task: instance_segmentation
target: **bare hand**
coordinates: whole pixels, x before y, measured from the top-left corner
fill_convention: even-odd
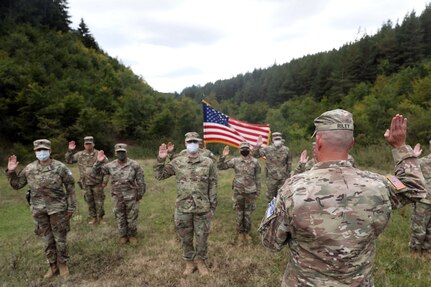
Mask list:
[[[166,144],[163,143],[159,148],[159,152],[158,157],[161,159],[165,159],[168,155],[168,150]]]
[[[97,154],[97,161],[102,162],[104,161],[105,157],[104,151],[103,150],[99,150]]]
[[[167,147],[167,151],[169,154],[173,153],[174,149],[174,144],[170,142],[168,142]]]
[[[255,147],[260,147],[262,145],[263,141],[262,142],[262,137],[260,134],[256,143]]]
[[[14,171],[17,167],[19,163],[17,160],[16,156],[15,155],[11,155],[8,159],[8,165],[7,167],[8,171]]]
[[[421,149],[421,145],[418,143],[417,143],[414,148],[413,151],[416,157],[419,157],[421,154],[423,150]]]
[[[68,147],[69,150],[74,150],[76,148],[76,144],[75,141],[70,141]]]
[[[224,157],[228,156],[230,151],[229,146],[225,146],[223,150],[223,157]]]
[[[392,118],[390,129],[387,129],[384,135],[385,138],[390,145],[394,148],[398,148],[404,146],[406,141],[407,129],[407,118],[405,118],[401,115],[398,114]]]
[[[307,155],[307,150],[304,150],[301,154],[299,162],[304,164],[308,162],[309,158]]]

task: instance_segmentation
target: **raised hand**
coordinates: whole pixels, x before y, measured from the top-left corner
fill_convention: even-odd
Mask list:
[[[70,141],[68,147],[69,150],[74,150],[76,148],[76,144],[75,141]]]
[[[405,118],[401,115],[398,114],[392,118],[391,124],[390,128],[386,130],[384,136],[388,143],[394,148],[398,148],[405,145],[407,132],[407,118]]]
[[[300,163],[304,163],[304,164],[308,162],[309,158],[307,155],[307,151],[306,149],[301,153],[300,160],[299,159]]]
[[[260,134],[256,143],[255,147],[260,147],[262,145],[263,141],[262,142],[262,137]]]
[[[418,143],[417,143],[414,148],[413,151],[416,157],[419,157],[421,154],[423,150],[421,149],[421,145]]]
[[[222,152],[223,157],[227,157],[225,156],[229,155],[230,149],[228,148],[230,147],[226,145],[223,150],[223,154]]]
[[[97,161],[102,162],[104,161],[105,157],[104,151],[103,150],[99,150],[97,154]]]
[[[167,150],[168,154],[169,154],[173,153],[174,149],[174,144],[170,142],[168,142],[167,146]]]
[[[8,165],[7,167],[8,171],[14,171],[17,167],[19,163],[17,160],[16,156],[15,155],[11,155],[8,159]]]
[[[159,152],[158,157],[161,159],[165,159],[168,155],[168,150],[166,144],[163,143],[159,148]]]

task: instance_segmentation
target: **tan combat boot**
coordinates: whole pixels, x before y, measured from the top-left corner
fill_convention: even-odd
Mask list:
[[[412,249],[411,248],[410,253],[413,259],[417,259],[421,258],[422,254],[422,251],[420,250]]]
[[[200,276],[207,276],[209,273],[209,271],[204,260],[200,259],[198,259],[196,260],[198,269],[200,274],[202,275]]]
[[[60,263],[59,262],[58,267],[60,274],[61,277],[65,277],[64,278],[69,276],[69,270],[66,262],[62,263]]]
[[[137,246],[138,244],[138,239],[136,237],[132,236],[130,236],[129,239],[130,244],[133,246]]]
[[[244,233],[244,236],[245,242],[249,244],[252,243],[252,236],[251,238],[250,234],[246,233]]]
[[[87,223],[90,225],[94,225],[98,223],[98,222],[97,218],[93,218],[92,220]]]
[[[431,252],[428,250],[423,250],[422,254],[425,259],[427,260],[431,260]]]
[[[129,238],[126,236],[124,236],[120,238],[120,244],[124,245],[125,244],[129,241]]]
[[[99,217],[98,219],[98,223],[101,224],[105,225],[106,223],[107,225],[106,221],[104,221],[103,217]]]
[[[58,269],[57,264],[53,263],[55,264],[50,264],[48,271],[44,274],[43,278],[47,279],[51,278],[56,275],[57,275],[59,270]]]
[[[187,275],[185,276],[192,274],[195,270],[195,265],[193,261],[187,260],[186,262],[186,266],[184,271],[183,274],[183,275]]]

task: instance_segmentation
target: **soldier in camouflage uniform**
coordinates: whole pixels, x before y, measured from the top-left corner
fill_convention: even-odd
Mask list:
[[[188,150],[184,149],[178,154],[174,154],[174,144],[169,142],[167,145],[168,153],[168,159],[171,160],[176,157],[181,156],[187,156],[187,151]],[[203,147],[202,142],[202,140],[200,140],[199,143],[199,154],[205,157],[208,157],[213,160],[213,161],[215,164],[217,159],[216,157],[211,151]],[[199,139],[199,135],[197,132],[196,135]]]
[[[50,158],[51,146],[51,141],[44,139],[34,141],[34,150],[38,160],[29,164],[21,171],[17,174],[16,169],[19,163],[15,155],[10,156],[8,161],[7,174],[9,182],[13,189],[17,190],[28,184],[31,191],[31,196],[30,201],[31,205],[32,215],[37,225],[35,234],[43,236],[45,255],[50,266],[43,278],[50,278],[60,273],[60,276],[65,277],[69,275],[67,263],[69,258],[67,250],[67,234],[70,229],[69,224],[69,220],[76,208],[76,199],[75,194],[74,179],[70,170],[62,163],[56,160]]]
[[[128,241],[133,246],[138,245],[137,232],[137,223],[139,211],[139,202],[146,191],[146,186],[144,178],[144,173],[142,167],[134,160],[127,157],[127,145],[122,143],[117,143],[114,148],[117,159],[104,165],[105,154],[102,150],[98,152],[97,161],[94,165],[93,172],[98,175],[104,176],[104,186],[111,177],[111,191],[113,206],[113,211],[117,220],[120,237],[120,243],[125,245]]]
[[[189,275],[195,271],[194,259],[196,259],[197,266],[201,275],[208,275],[209,271],[206,265],[206,261],[208,257],[208,249],[207,242],[210,229],[210,224],[217,205],[217,179],[216,168],[212,160],[199,154],[199,143],[200,139],[197,133],[190,132],[185,135],[185,141],[187,149],[187,156],[178,156],[168,163],[164,163],[168,156],[168,152],[166,144],[160,145],[157,161],[154,167],[155,174],[155,178],[159,180],[165,179],[175,175],[177,184],[177,193],[175,215],[175,225],[178,233],[181,238],[183,253],[183,257],[186,262],[186,267],[183,275]],[[193,239],[196,236],[196,243],[194,248]]]
[[[84,191],[85,189],[84,198],[88,205],[89,214],[92,219],[89,223],[90,224],[104,223],[103,218],[105,214],[104,207],[104,203],[105,197],[103,179],[101,175],[97,176],[92,172],[92,168],[97,159],[97,154],[98,150],[94,148],[94,139],[91,135],[84,137],[84,150],[77,152],[76,149],[76,145],[74,141],[69,142],[68,150],[65,155],[65,159],[68,164],[77,163],[79,168],[80,176],[78,184]],[[108,162],[108,158],[105,158],[104,163]]]
[[[266,183],[267,189],[266,194],[269,202],[276,196],[279,189],[284,183],[287,178],[289,178],[291,170],[291,158],[289,148],[283,144],[282,134],[279,132],[274,132],[272,135],[272,143],[270,146],[262,147],[262,138],[260,135],[258,141],[253,150],[253,156],[257,158],[265,157],[266,161]]]
[[[411,236],[409,246],[414,257],[416,258],[423,256],[428,259],[431,259],[431,203],[430,199],[431,195],[431,154],[419,159],[419,161],[423,175],[425,179],[426,188],[429,196],[425,199],[420,200],[419,202],[415,202],[411,217]],[[415,155],[420,156],[422,152],[420,144],[417,144],[414,149]],[[430,142],[429,150],[431,151],[431,140]]]
[[[223,154],[219,159],[217,166],[218,170],[225,170],[232,167],[235,171],[235,175],[233,183],[234,195],[233,193],[234,207],[237,212],[237,230],[239,234],[238,237],[243,243],[251,242],[251,236],[249,235],[251,228],[251,213],[256,209],[256,199],[259,197],[261,189],[261,168],[257,159],[250,156],[250,144],[247,142],[242,142],[239,146],[239,151],[241,156],[233,158],[227,161],[225,160],[229,153],[229,147],[227,146],[223,149]]]
[[[326,112],[315,119],[316,133],[316,145],[315,152],[318,162],[311,170],[292,177],[283,185],[276,199],[271,202],[260,228],[263,244],[268,249],[279,250],[288,244],[290,253],[288,266],[284,275],[282,286],[354,286],[369,287],[374,286],[372,272],[376,250],[376,240],[387,225],[393,209],[418,200],[426,196],[424,181],[418,160],[410,146],[405,145],[407,126],[407,120],[399,115],[393,117],[390,128],[385,133],[385,138],[392,147],[392,152],[395,162],[395,176],[384,176],[352,167],[351,163],[347,160],[349,151],[354,144],[352,115],[346,111],[338,109]]]

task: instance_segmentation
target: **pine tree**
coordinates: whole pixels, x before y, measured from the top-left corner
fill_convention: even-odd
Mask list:
[[[96,41],[92,35],[88,27],[82,18],[79,25],[77,31],[80,37],[83,44],[88,48],[94,49],[96,50],[100,50],[98,45]]]

